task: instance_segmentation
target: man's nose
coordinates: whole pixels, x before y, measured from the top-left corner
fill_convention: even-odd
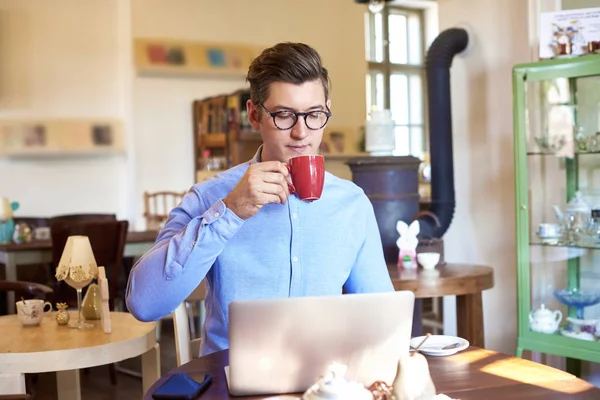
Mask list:
[[[299,140],[303,139],[309,134],[307,125],[306,127],[306,122],[303,116],[298,116],[298,120],[296,124],[294,126],[291,131],[291,136],[296,139]]]

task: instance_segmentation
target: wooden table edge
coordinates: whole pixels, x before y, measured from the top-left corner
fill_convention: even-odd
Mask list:
[[[156,338],[156,326],[155,322],[148,331],[140,336],[116,342],[109,342],[93,346],[45,351],[10,353],[0,353],[0,374],[17,373],[36,373],[53,372],[86,368],[114,363],[145,354],[154,349],[157,343]],[[88,353],[83,358],[80,354],[84,351]],[[85,330],[80,333],[85,335]]]
[[[443,266],[436,267],[437,270],[449,267],[454,268],[459,268],[462,266],[471,268],[475,268],[479,271],[472,275],[466,276],[434,277],[429,279],[421,276],[423,272],[419,269],[405,271],[420,274],[416,277],[410,277],[404,278],[395,276],[391,271],[398,267],[393,264],[387,265],[391,280],[395,291],[406,290],[413,291],[417,299],[437,297],[441,297],[449,295],[457,295],[455,296],[474,294],[480,293],[484,290],[490,289],[494,287],[494,271],[492,267],[478,264],[468,264],[448,263]],[[448,286],[452,286],[452,290],[443,290]]]

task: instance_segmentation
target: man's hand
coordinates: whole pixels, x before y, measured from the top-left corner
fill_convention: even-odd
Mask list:
[[[245,220],[255,215],[265,204],[272,203],[279,203],[284,204],[289,196],[288,184],[286,178],[289,174],[286,165],[278,161],[263,162],[251,164],[246,172],[234,189],[223,201],[228,208],[241,218]]]

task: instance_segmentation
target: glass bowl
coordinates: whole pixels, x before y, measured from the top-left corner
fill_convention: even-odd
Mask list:
[[[554,295],[562,304],[577,308],[577,319],[584,319],[583,312],[585,307],[593,306],[600,303],[600,292],[594,291],[582,291],[578,289],[563,289],[554,291]]]

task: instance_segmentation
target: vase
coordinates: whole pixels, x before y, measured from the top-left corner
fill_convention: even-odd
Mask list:
[[[82,303],[82,313],[86,320],[101,320],[101,301],[99,287],[96,283],[91,283],[88,288],[86,294]]]

